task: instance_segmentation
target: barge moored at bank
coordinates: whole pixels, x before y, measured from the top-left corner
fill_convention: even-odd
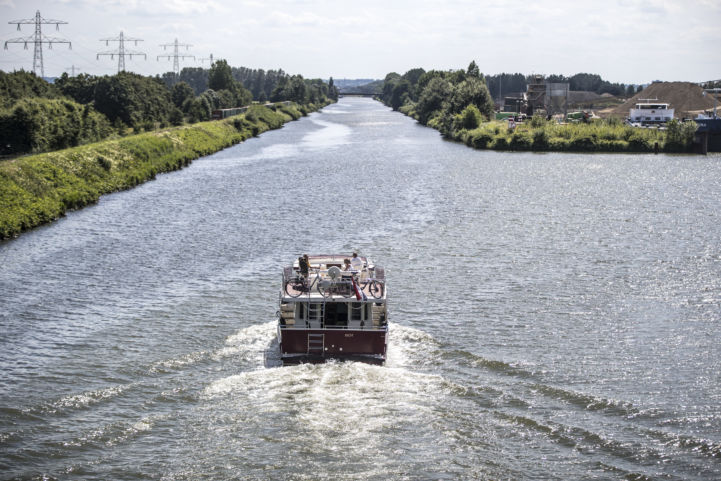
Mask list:
[[[656,99],[640,99],[639,103],[635,104],[635,108],[630,109],[629,114],[629,120],[632,124],[651,125],[664,124],[670,121],[674,118],[674,109],[667,103],[660,102]]]
[[[358,360],[382,364],[386,358],[388,329],[387,294],[384,269],[372,263],[365,257],[354,257],[352,267],[345,268],[344,260],[351,257],[346,255],[334,254],[306,256],[297,260],[291,265],[284,267],[279,303],[277,334],[281,358],[284,363],[313,362],[322,362],[327,359]]]

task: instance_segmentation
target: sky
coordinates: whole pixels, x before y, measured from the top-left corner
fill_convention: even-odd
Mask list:
[[[147,54],[147,60],[140,56],[126,57],[126,70],[152,76],[172,70],[173,60],[158,57],[174,50],[160,46],[177,42],[193,45],[179,52],[196,58],[180,59],[180,68],[210,65],[204,58],[226,59],[230,65],[267,69],[279,69],[308,78],[384,78],[388,72],[403,73],[414,67],[444,70],[464,68],[474,59],[483,73],[564,74],[595,73],[612,82],[643,84],[654,80],[698,82],[721,79],[721,0],[536,0],[527,2],[494,0],[358,0],[354,1],[298,0],[0,0],[0,42],[34,36],[34,25],[21,25],[21,31],[10,21],[32,19],[38,9],[44,19],[67,21],[56,30],[55,25],[43,25],[42,35],[72,41],[72,50],[67,44],[43,45],[45,76],[57,76],[73,70],[98,75],[117,73],[118,59],[96,54],[118,49],[118,41],[107,44],[99,39],[117,38],[120,33],[143,41],[125,43],[125,49]],[[0,50],[0,71],[33,70],[34,44],[7,43],[7,49]]]

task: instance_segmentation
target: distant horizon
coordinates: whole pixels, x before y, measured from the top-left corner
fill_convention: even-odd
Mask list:
[[[721,3],[710,0],[689,0],[683,3],[660,0],[611,0],[607,2],[557,0],[540,0],[519,10],[499,0],[486,1],[454,0],[441,4],[428,0],[385,2],[370,0],[361,5],[317,0],[277,0],[266,3],[257,0],[159,1],[127,0],[0,0],[0,42],[33,38],[34,24],[22,24],[20,32],[12,21],[32,19],[38,9],[44,19],[65,21],[57,31],[53,24],[42,25],[44,36],[72,41],[72,50],[66,44],[43,45],[45,77],[57,77],[75,67],[78,71],[94,75],[117,74],[117,56],[96,56],[118,49],[118,42],[104,42],[99,39],[116,38],[120,32],[142,41],[126,43],[124,48],[148,55],[145,61],[140,54],[125,59],[126,70],[143,75],[161,75],[172,70],[173,61],[161,57],[172,53],[172,48],[163,49],[161,45],[177,42],[190,45],[179,53],[196,56],[179,60],[179,67],[208,67],[210,55],[233,66],[267,70],[281,70],[307,78],[382,79],[391,71],[401,74],[413,68],[444,70],[463,69],[473,60],[484,74],[514,73],[571,76],[578,73],[598,74],[607,82],[640,85],[656,81],[686,81],[696,83],[720,79],[721,51],[721,31],[715,27],[721,19]],[[10,43],[0,54],[0,71],[33,70],[33,40],[24,48],[24,43]]]
[[[361,86],[370,83],[384,80],[383,78],[373,79],[365,77],[355,78],[346,78],[332,76],[321,80],[328,82],[331,77],[336,84],[339,81],[343,82],[364,80],[368,82],[362,84],[359,83],[355,86]],[[656,82],[685,82],[699,84],[707,81],[698,82],[671,80],[672,81],[660,80],[655,80],[641,84],[635,84],[620,82],[613,82],[616,83],[622,83],[627,86],[629,85],[646,87]],[[47,81],[54,80],[62,76],[63,75],[51,76],[46,75],[43,79]],[[486,76],[492,76],[504,74],[513,74],[508,71],[495,74],[483,74]],[[577,72],[576,74],[568,75],[569,78],[579,73],[595,74],[592,72]],[[145,75],[154,77],[157,75],[162,75],[168,72],[162,72],[164,73]],[[137,72],[126,70],[129,73],[135,73],[140,75],[144,75]],[[320,78],[318,77],[310,77],[302,76],[307,79]],[[236,68],[240,67],[249,68],[245,66],[238,66],[230,65]],[[525,75],[533,75],[531,74],[524,74],[521,72],[514,72],[514,74],[519,73]],[[289,72],[285,72],[291,75],[295,75],[297,73]],[[82,73],[88,73],[84,72],[76,72],[75,76]],[[32,72],[32,70],[22,69],[28,72]],[[112,74],[98,74],[101,75],[115,75],[111,73]],[[402,75],[404,72],[395,72]],[[11,73],[13,71],[4,71],[7,73]],[[210,67],[202,67],[207,69]],[[97,75],[95,74],[89,74],[87,75]],[[548,74],[552,76],[556,74]],[[605,79],[601,76],[604,81]]]

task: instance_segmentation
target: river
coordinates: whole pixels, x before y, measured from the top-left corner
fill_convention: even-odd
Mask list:
[[[369,99],[346,98],[316,114],[194,162],[191,166],[125,192],[104,196],[99,203],[0,245],[0,479],[163,480],[474,480],[478,479],[549,480],[706,480],[721,476],[721,156],[535,154],[480,151],[442,140],[438,133]],[[386,267],[389,289],[390,333],[388,363],[382,367],[352,362],[279,367],[274,323],[282,266],[303,253],[349,252],[356,250]]]

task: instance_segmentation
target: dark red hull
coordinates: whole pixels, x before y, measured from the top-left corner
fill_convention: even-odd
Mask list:
[[[383,363],[386,357],[386,348],[387,330],[314,329],[278,328],[278,337],[281,357],[284,362],[288,361],[303,362],[312,361],[316,362],[331,359],[368,360]]]

